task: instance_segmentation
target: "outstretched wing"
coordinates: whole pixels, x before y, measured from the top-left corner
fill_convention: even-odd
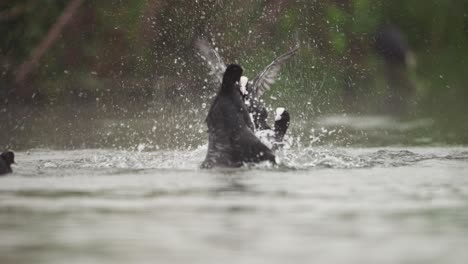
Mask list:
[[[213,48],[207,40],[201,39],[196,39],[195,45],[201,58],[205,61],[211,70],[209,74],[212,76],[221,84],[223,75],[226,69],[226,66],[216,49]]]
[[[296,54],[299,47],[297,47],[282,55],[277,58],[271,63],[258,75],[255,78],[252,82],[252,87],[251,89],[254,96],[257,99],[261,97],[265,91],[268,91],[271,87],[271,86],[276,80],[279,74],[279,72],[284,63]]]

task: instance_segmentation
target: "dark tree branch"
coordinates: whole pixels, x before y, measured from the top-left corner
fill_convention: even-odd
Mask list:
[[[18,6],[12,7],[11,9],[0,12],[0,22],[7,22],[15,19],[19,17],[24,13],[26,9],[24,5],[20,5]]]
[[[61,34],[62,31],[67,24],[85,0],[71,0],[53,26],[52,26],[47,34],[37,47],[33,51],[29,60],[23,63],[18,69],[16,73],[15,84],[16,84],[15,91],[17,96],[25,98],[30,97],[33,93],[30,86],[25,85],[29,75],[32,73],[39,64],[39,61],[43,56],[53,45],[57,40]]]

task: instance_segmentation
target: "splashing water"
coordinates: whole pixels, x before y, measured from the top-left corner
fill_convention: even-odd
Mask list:
[[[422,148],[401,149],[389,147],[385,148],[330,148],[322,147],[314,148],[310,147],[300,148],[291,147],[276,151],[281,168],[289,168],[293,170],[304,170],[316,168],[332,168],[336,169],[351,168],[395,167],[416,165],[421,162],[428,161],[435,161],[468,160],[468,150],[461,148]],[[167,150],[144,152],[140,144],[138,151],[98,150],[53,151],[45,150],[31,150],[24,156],[28,160],[33,156],[41,159],[33,159],[29,162],[35,162],[38,169],[48,168],[61,169],[132,169],[141,170],[162,169],[185,170],[197,170],[206,153],[207,146],[203,145],[193,150]],[[267,168],[263,166],[254,166],[250,168]],[[430,150],[436,150],[435,154]]]
[[[14,174],[0,178],[0,263],[84,263],[119,263],[160,261],[170,263],[215,263],[283,263],[297,257],[322,263],[460,263],[459,259],[467,259],[468,227],[466,220],[468,215],[468,148],[317,148],[292,146],[277,153],[282,165],[274,166],[264,164],[236,169],[202,170],[198,168],[206,153],[206,145],[191,150],[127,151],[96,149],[69,151],[44,150],[38,149],[17,153],[18,165],[14,167]]]

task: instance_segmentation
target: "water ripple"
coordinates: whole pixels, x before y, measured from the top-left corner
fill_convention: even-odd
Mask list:
[[[374,149],[340,148],[314,148],[309,147],[285,149],[277,153],[281,166],[273,167],[268,164],[249,166],[243,169],[275,170],[280,169],[292,170],[300,169],[334,168],[338,169],[409,166],[428,161],[468,161],[468,151],[463,148],[455,148],[451,149],[441,148],[400,149],[396,148]],[[120,172],[127,170],[173,169],[180,170],[197,170],[205,155],[206,145],[192,150],[165,150],[150,152],[140,152],[109,150],[48,151],[38,150],[34,155],[42,157],[40,160],[30,161],[35,163],[40,170],[81,169],[95,170],[100,169],[114,169]],[[23,156],[20,153],[19,160],[24,157],[29,160],[33,155]]]

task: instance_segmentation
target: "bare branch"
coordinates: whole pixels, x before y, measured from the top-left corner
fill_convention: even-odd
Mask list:
[[[30,74],[38,65],[40,60],[43,56],[52,46],[56,42],[65,26],[71,19],[76,12],[85,0],[71,0],[55,23],[50,29],[46,36],[34,50],[31,55],[29,60],[23,63],[19,68],[17,72],[15,80],[16,88],[16,94],[21,97],[29,97],[32,93],[29,88],[24,85],[27,79]]]

